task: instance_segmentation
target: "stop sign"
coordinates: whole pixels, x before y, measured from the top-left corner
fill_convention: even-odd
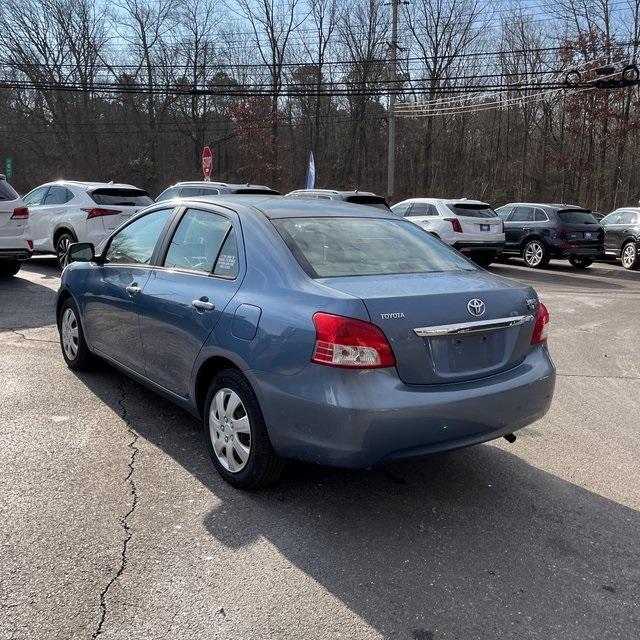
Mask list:
[[[205,146],[202,153],[202,169],[205,180],[209,181],[212,171],[212,154],[211,150],[209,146]]]

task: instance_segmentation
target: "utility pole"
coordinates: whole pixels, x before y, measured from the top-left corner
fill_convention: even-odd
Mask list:
[[[398,7],[401,0],[391,0],[392,14],[392,29],[390,47],[391,52],[390,67],[390,87],[388,107],[388,165],[387,186],[386,195],[389,203],[394,195],[395,187],[395,149],[396,129],[395,106],[396,96],[395,89],[397,74],[397,60],[398,44],[397,40],[398,24]]]

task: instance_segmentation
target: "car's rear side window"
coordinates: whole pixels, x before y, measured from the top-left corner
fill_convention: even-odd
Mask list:
[[[3,179],[4,180],[0,180],[0,201],[11,201],[16,199],[20,196],[7,181]]]
[[[567,224],[595,224],[598,222],[590,212],[578,210],[560,210],[557,215],[561,221]]]
[[[292,218],[273,220],[274,224],[303,269],[313,278],[433,272],[465,270],[474,270],[473,266],[464,258],[419,227],[407,221],[375,218],[318,217],[314,218]]]
[[[134,206],[141,207],[153,204],[153,200],[145,191],[137,189],[101,188],[92,191],[90,195],[96,204],[102,205],[121,206]]]
[[[493,209],[488,205],[473,203],[468,203],[460,202],[462,203],[448,204],[446,206],[454,213],[460,216],[478,218],[494,218],[498,216]]]

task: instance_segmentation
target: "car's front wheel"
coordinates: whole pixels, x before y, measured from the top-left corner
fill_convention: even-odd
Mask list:
[[[56,240],[55,247],[57,263],[60,269],[63,269],[68,263],[68,250],[70,245],[77,241],[72,234],[68,232],[63,232]]]
[[[92,355],[87,346],[77,307],[72,298],[67,298],[61,306],[58,324],[60,340],[63,356],[67,364],[70,369],[82,371],[88,369],[92,363]]]
[[[280,475],[284,466],[284,460],[274,450],[271,444],[260,406],[253,390],[247,379],[238,370],[228,369],[217,375],[212,382],[206,397],[203,420],[205,442],[213,463],[217,471],[227,482],[239,488],[251,489],[266,485],[276,480]]]
[[[548,265],[550,258],[547,250],[542,241],[535,239],[527,242],[524,247],[523,252],[523,258],[526,265],[531,268],[542,268]]]
[[[630,270],[637,270],[640,266],[640,255],[638,251],[636,243],[632,241],[628,241],[622,248],[621,255],[621,261],[624,268]]]
[[[21,263],[16,260],[11,260],[13,261],[0,262],[0,277],[10,277],[16,275],[19,271],[21,267]]]
[[[587,268],[593,264],[593,259],[585,257],[579,256],[570,256],[569,261],[572,266],[579,269],[583,269]]]

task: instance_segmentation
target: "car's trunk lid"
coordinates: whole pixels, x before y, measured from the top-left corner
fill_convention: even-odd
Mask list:
[[[114,211],[113,215],[107,215],[101,216],[106,230],[111,231],[130,218],[143,208],[153,203],[148,193],[140,189],[133,188],[111,187],[101,187],[94,190],[89,194],[99,209],[107,211]]]
[[[584,246],[596,246],[602,243],[604,238],[604,231],[602,227],[589,211],[577,209],[564,209],[557,212],[561,227],[556,232],[559,238],[569,243]]]
[[[456,216],[460,223],[463,233],[478,234],[501,234],[503,231],[503,225],[501,220],[488,204],[465,202],[460,202],[447,204],[448,209]]]
[[[536,298],[532,288],[479,271],[467,272],[462,271],[378,277],[372,276],[329,278],[321,280],[325,285],[362,299],[371,317],[371,321],[382,329],[390,342],[395,355],[398,374],[403,382],[417,385],[462,382],[495,374],[513,367],[522,361],[528,352],[534,324]],[[451,325],[465,325],[462,331],[448,335],[418,335],[415,329],[451,328]],[[494,327],[473,331],[479,325],[467,323],[488,323],[503,319],[521,323],[499,328]],[[481,300],[485,310],[480,316],[473,316],[467,307],[472,300]]]

